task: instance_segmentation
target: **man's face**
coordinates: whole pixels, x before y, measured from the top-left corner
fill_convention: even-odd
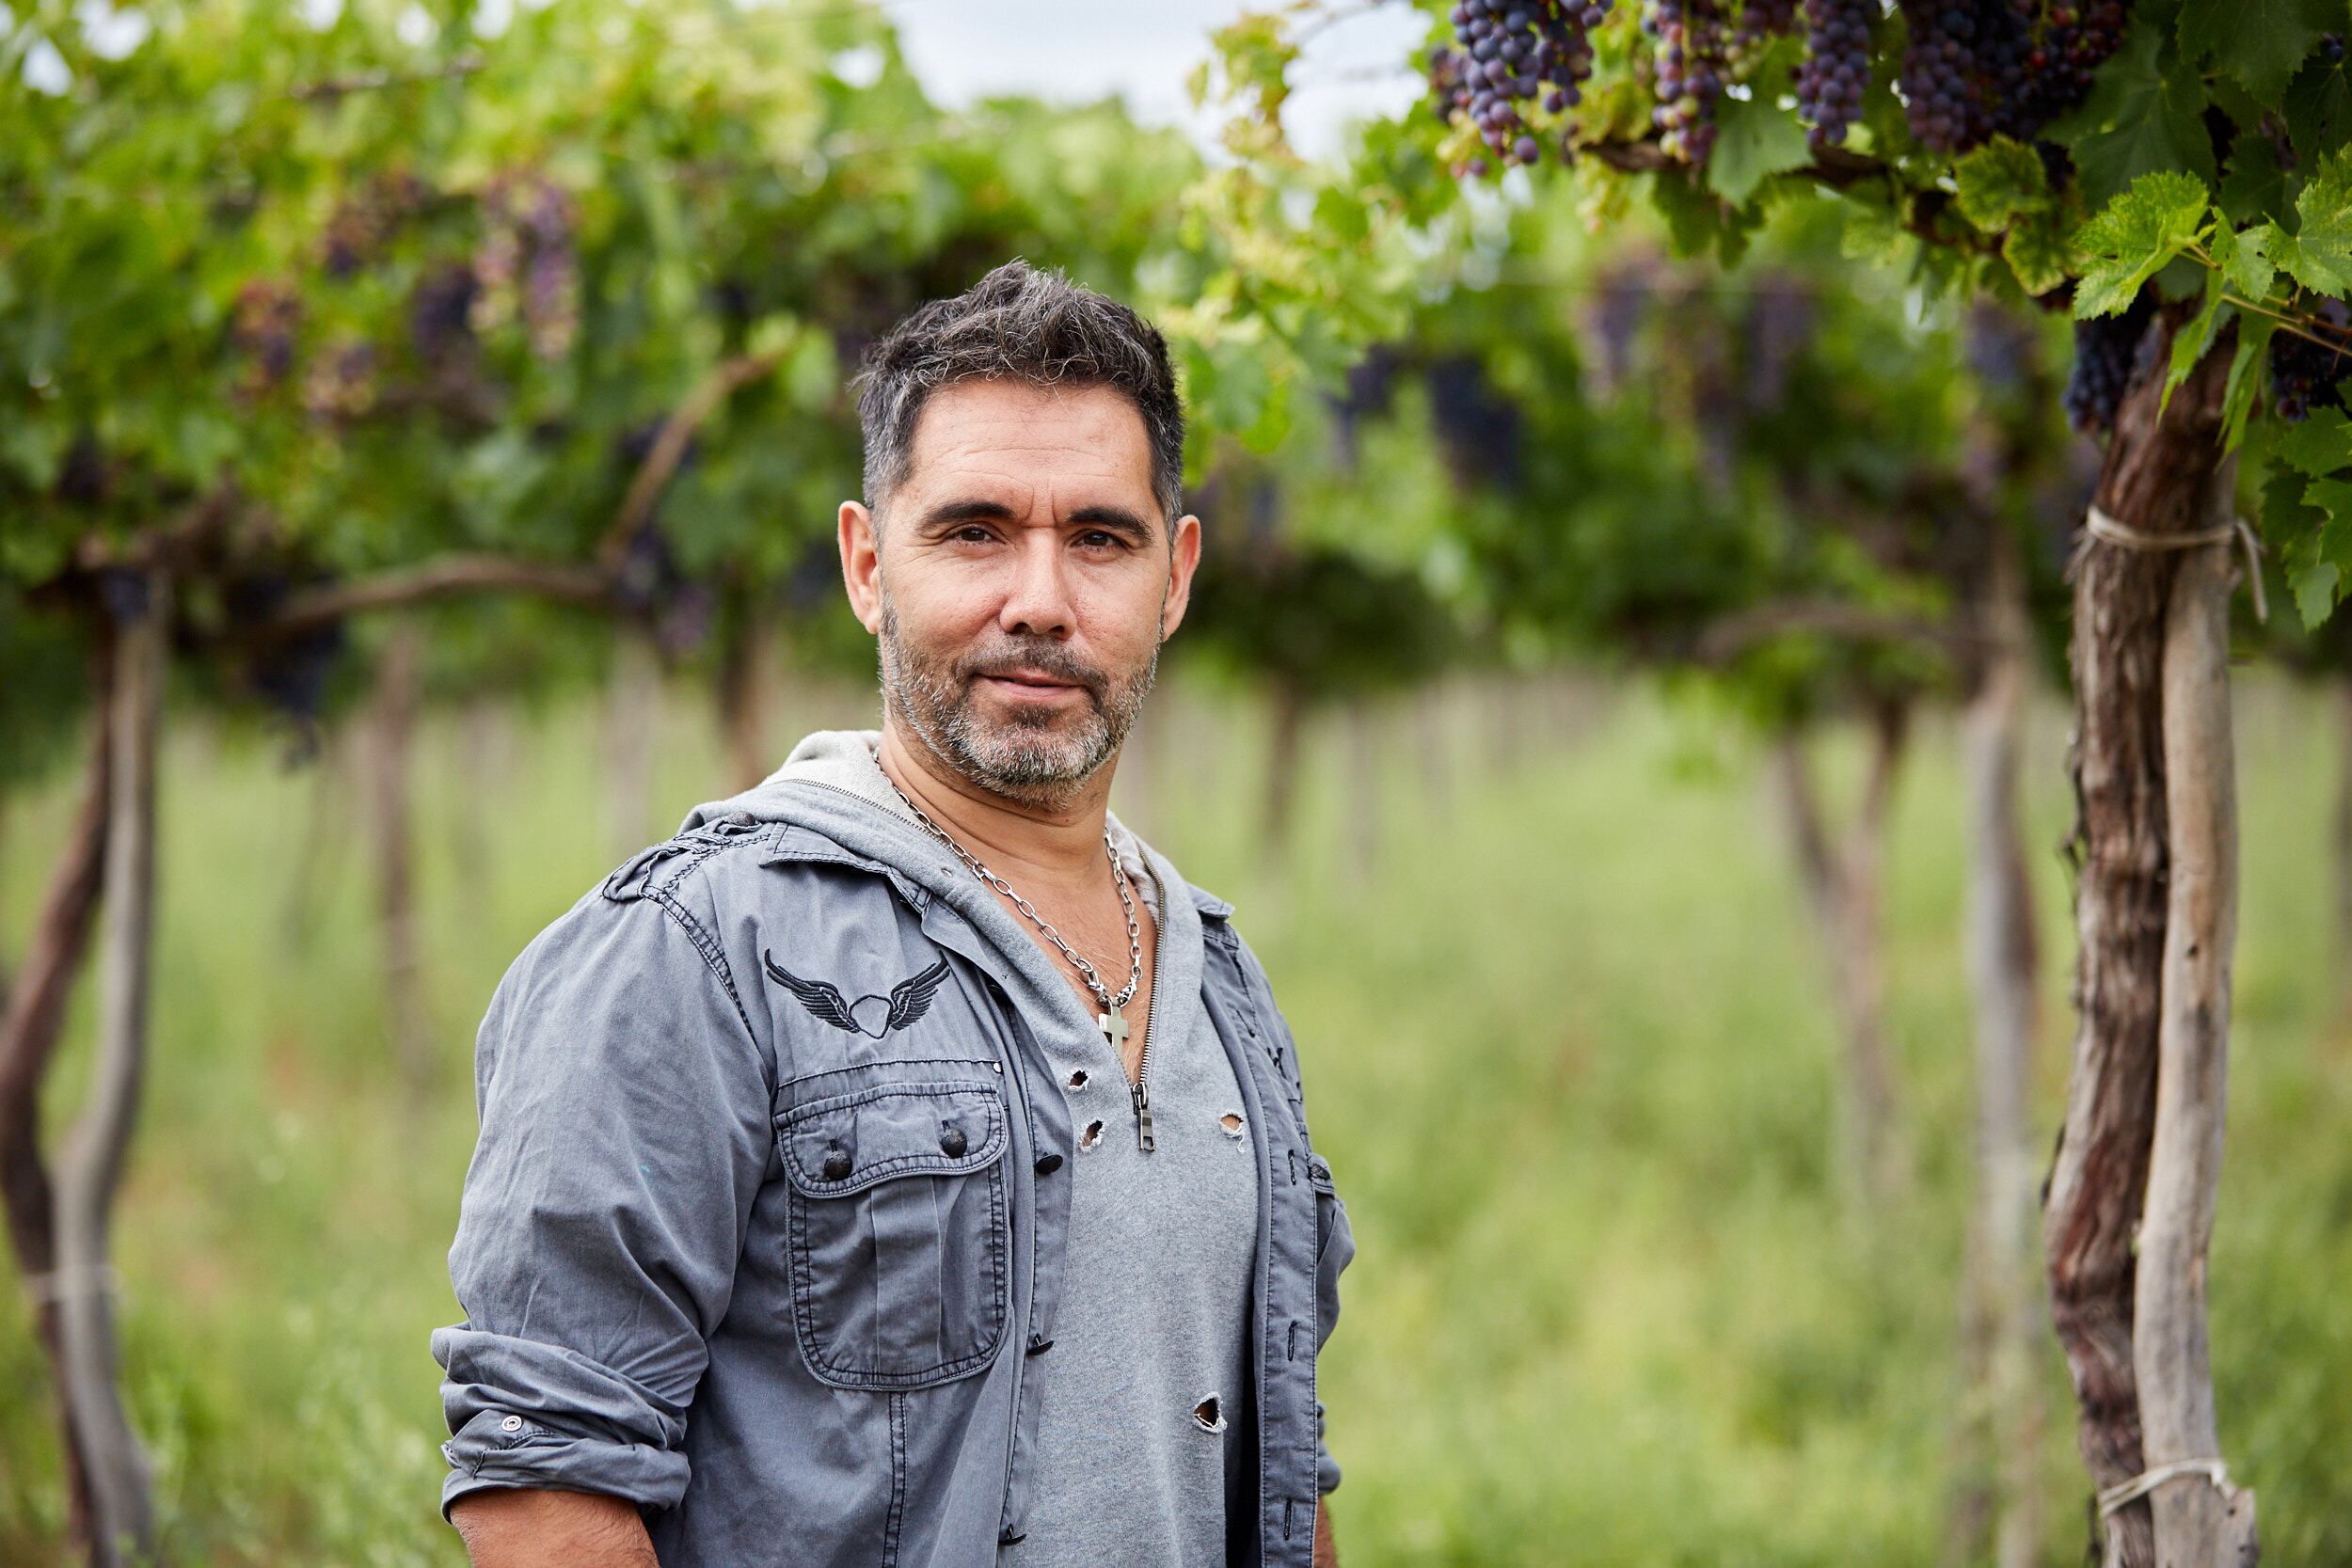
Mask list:
[[[861,620],[877,635],[887,703],[918,740],[969,781],[1003,798],[1051,806],[1064,801],[1115,755],[1152,682],[1160,641],[1181,623],[1200,546],[1198,519],[1183,516],[1171,532],[1153,496],[1149,441],[1141,416],[1122,394],[1108,387],[1041,388],[1012,381],[978,380],[951,385],[930,397],[916,423],[907,478],[883,500],[880,546],[864,507],[845,502],[840,522],[845,575]]]

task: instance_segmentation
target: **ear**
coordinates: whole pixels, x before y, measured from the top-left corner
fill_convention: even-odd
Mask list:
[[[1189,593],[1201,551],[1200,523],[1197,515],[1187,514],[1176,521],[1171,541],[1169,578],[1164,604],[1163,642],[1175,632],[1184,618],[1189,600]]]
[[[874,521],[866,507],[855,500],[846,500],[840,504],[837,526],[838,545],[846,591],[854,612],[869,634],[878,634],[882,619],[882,605],[878,538]]]

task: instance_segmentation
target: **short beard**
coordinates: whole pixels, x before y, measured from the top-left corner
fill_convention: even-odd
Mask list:
[[[1076,659],[1058,644],[1044,639],[1009,639],[948,663],[907,644],[887,589],[882,590],[879,645],[882,682],[887,707],[901,717],[916,739],[957,774],[999,798],[1052,810],[1066,801],[1119,752],[1155,680],[1158,641],[1143,668],[1121,681]],[[1074,732],[1062,733],[1055,718],[986,721],[975,707],[973,686],[979,676],[1023,666],[1077,684],[1089,694],[1089,710],[1077,719]]]

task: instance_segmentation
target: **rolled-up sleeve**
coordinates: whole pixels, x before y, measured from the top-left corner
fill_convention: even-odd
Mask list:
[[[1332,1180],[1330,1190],[1332,1223],[1317,1258],[1314,1289],[1316,1307],[1316,1345],[1318,1355],[1334,1329],[1340,1314],[1339,1277],[1356,1254],[1356,1245],[1346,1210]],[[1302,1117],[1305,1100],[1303,1070],[1294,1032],[1274,993],[1271,982],[1260,960],[1246,942],[1236,942],[1247,975],[1263,990],[1281,1049],[1280,1060],[1288,1064],[1286,1071],[1298,1091]],[[1325,1407],[1320,1396],[1315,1400],[1317,1493],[1326,1495],[1340,1486],[1343,1471],[1325,1440]],[[1329,1164],[1319,1161],[1327,1180]]]
[[[1340,1313],[1339,1276],[1355,1255],[1355,1244],[1345,1207],[1333,1192],[1334,1227],[1318,1260],[1315,1284],[1318,1354],[1332,1332]],[[1319,1396],[1315,1403],[1317,1441],[1317,1493],[1326,1495],[1340,1486],[1342,1471],[1325,1441],[1325,1407]]]
[[[707,1340],[726,1311],[752,1205],[768,1167],[772,1072],[745,1022],[706,925],[678,895],[618,902],[594,892],[526,947],[494,994],[476,1044],[480,1135],[465,1181],[450,1272],[465,1322],[432,1334],[450,1437],[442,1512],[466,1494],[489,1487],[540,1487],[611,1494],[646,1507],[673,1507],[687,1489],[686,1414],[707,1362]]]

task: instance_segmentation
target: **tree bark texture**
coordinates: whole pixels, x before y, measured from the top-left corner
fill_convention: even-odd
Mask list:
[[[2064,1126],[2044,1191],[2042,1245],[2052,1312],[2079,1406],[2078,1443],[2095,1487],[2110,1488],[2143,1470],[2141,1403],[2132,1345],[2135,1301],[2134,1236],[2143,1207],[2154,1113],[2169,864],[2163,745],[2162,656],[2165,612],[2180,552],[2128,549],[2084,534],[2075,561],[2072,660],[2077,714],[2070,758],[2076,796],[2076,1022]],[[2124,526],[2158,537],[2203,528],[2221,450],[2217,439],[2229,354],[2211,352],[2160,410],[2163,352],[2123,396],[2096,491],[2099,507]],[[2108,1517],[2102,1549],[2106,1568],[2155,1568],[2150,1509],[2140,1500]]]
[[[89,1100],[64,1142],[55,1175],[56,1282],[64,1354],[64,1388],[77,1446],[87,1467],[91,1503],[90,1559],[101,1567],[151,1560],[155,1544],[150,1468],[120,1399],[109,1244],[111,1212],[135,1120],[146,1057],[153,890],[153,828],[157,745],[168,641],[169,582],[163,573],[126,578],[116,589],[116,670],[106,721],[111,729],[107,846],[104,864],[95,1064]]]
[[[6,1015],[0,1018],[0,1196],[20,1276],[27,1286],[35,1332],[55,1376],[71,1535],[80,1541],[88,1536],[91,1513],[87,1471],[65,1400],[64,1354],[58,1293],[52,1286],[56,1261],[53,1184],[39,1141],[40,1093],[61,1037],[68,1000],[87,957],[102,892],[110,801],[111,709],[110,642],[102,639],[94,680],[98,715],[80,802],[54,867]]]
[[[2232,969],[2236,916],[2237,836],[2227,658],[2233,562],[2225,546],[2190,551],[2178,566],[2169,594],[2163,651],[2164,744],[2169,865],[2153,1132],[2135,1282],[2134,1355],[2140,1398],[2143,1463],[2151,1467],[2220,1454],[2207,1338],[2206,1275],[2223,1142]],[[2249,1568],[2257,1558],[2252,1493],[2195,1474],[2156,1488],[2150,1496],[2158,1562],[2199,1568]]]

